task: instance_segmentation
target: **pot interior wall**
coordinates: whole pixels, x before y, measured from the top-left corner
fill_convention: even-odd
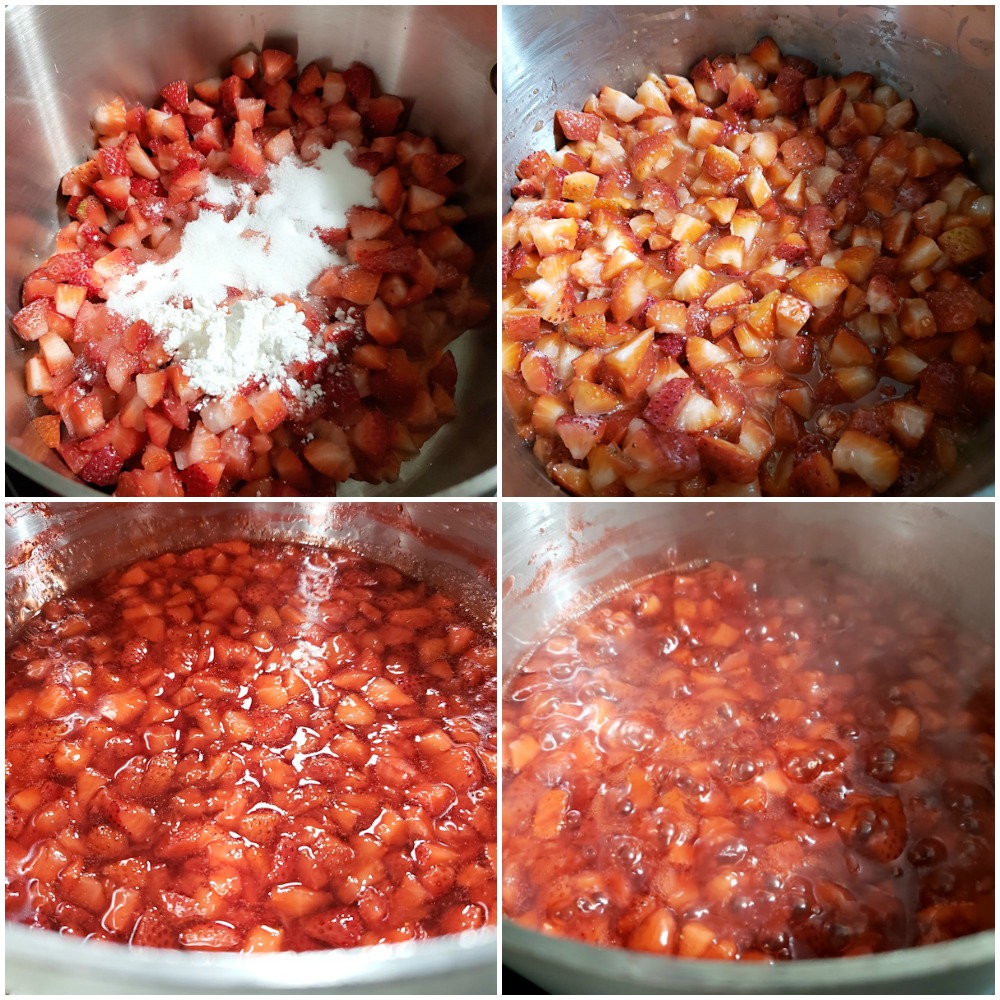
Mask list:
[[[869,504],[805,503],[586,503],[560,504],[523,502],[506,504],[504,523],[504,664],[506,669],[559,622],[588,607],[615,588],[652,573],[712,559],[737,559],[751,555],[788,556],[804,555],[835,561],[951,611],[984,635],[992,632],[994,607],[993,509],[990,503],[939,504],[878,502]]]
[[[43,444],[29,421],[43,411],[24,391],[25,350],[8,322],[18,308],[22,280],[50,254],[59,222],[58,180],[69,167],[86,158],[94,147],[89,120],[94,107],[118,94],[149,103],[167,82],[179,79],[193,81],[226,72],[231,56],[246,48],[274,46],[297,53],[300,69],[313,60],[342,69],[356,59],[371,64],[386,92],[399,94],[412,108],[410,126],[437,139],[443,148],[466,156],[461,199],[471,218],[458,228],[480,260],[474,279],[481,295],[495,298],[496,208],[496,98],[489,79],[496,60],[496,9],[483,7],[136,6],[82,7],[13,7],[6,18],[6,136],[7,142],[5,295],[7,318],[5,412],[8,462],[50,490],[68,495],[98,495],[92,488],[70,478],[60,458]],[[496,420],[495,355],[491,319],[453,345],[460,375],[456,400],[458,416],[429,441],[417,459],[406,463],[397,484],[346,484],[340,495],[486,495],[495,491]]]
[[[947,141],[969,155],[975,177],[986,191],[994,191],[994,10],[987,6],[725,6],[633,7],[616,5],[575,7],[571,13],[555,7],[507,7],[503,19],[504,150],[501,187],[504,212],[509,208],[517,164],[535,148],[555,149],[554,114],[559,108],[579,109],[590,94],[607,84],[632,93],[648,72],[685,74],[705,55],[748,52],[760,37],[770,34],[784,52],[809,57],[826,73],[869,72],[915,102],[920,130]],[[518,438],[510,418],[505,412],[503,435],[503,491],[506,496],[562,496]],[[992,419],[970,442],[960,466],[932,492],[937,496],[961,496],[992,489],[994,426]]]
[[[388,564],[450,594],[460,596],[466,609],[484,623],[495,620],[495,506],[490,503],[393,505],[354,503],[303,503],[299,504],[216,502],[101,504],[65,502],[50,504],[8,505],[5,588],[7,629],[16,629],[33,615],[45,600],[125,563],[170,550],[180,550],[232,537],[258,541],[287,541],[324,546],[342,546]]]

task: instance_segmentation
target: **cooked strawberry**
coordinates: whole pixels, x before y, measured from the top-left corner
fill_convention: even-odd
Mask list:
[[[919,387],[918,400],[920,404],[938,414],[947,416],[957,413],[962,407],[965,394],[965,378],[961,367],[953,362],[941,360],[933,360],[921,371],[918,380]]]
[[[643,412],[644,419],[660,429],[669,430],[674,426],[673,418],[675,413],[687,397],[693,385],[690,379],[684,378],[676,378],[671,380],[658,390],[650,400]]]
[[[305,917],[301,928],[311,937],[333,948],[347,948],[355,946],[360,940],[366,929],[357,911],[345,908],[325,911]]]

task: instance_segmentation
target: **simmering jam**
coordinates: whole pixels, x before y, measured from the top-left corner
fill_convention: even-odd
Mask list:
[[[514,921],[543,932],[641,951],[718,959],[771,960],[858,955],[947,940],[994,925],[993,648],[937,610],[831,564],[800,560],[721,563],[651,577],[623,590],[557,630],[523,660],[507,685],[504,704],[503,909]]]
[[[496,637],[452,598],[387,566],[345,551],[286,544],[231,541],[143,560],[47,604],[9,647],[6,682],[6,909],[8,919],[83,937],[159,947],[232,951],[298,951],[392,942],[464,931],[496,920]]]

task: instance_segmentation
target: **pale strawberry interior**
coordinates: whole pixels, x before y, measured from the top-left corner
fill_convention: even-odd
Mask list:
[[[596,944],[670,955],[759,961],[861,955],[945,940],[994,926],[993,647],[928,606],[836,567],[803,560],[713,564],[689,572],[660,574],[629,587],[553,633],[522,662],[506,689],[503,712],[503,911],[527,927]]]
[[[25,362],[26,391],[49,411],[32,422],[37,433],[81,480],[123,495],[333,495],[344,480],[393,481],[428,438],[453,416],[457,368],[447,344],[485,318],[490,306],[474,294],[468,279],[474,254],[455,229],[466,215],[451,199],[462,156],[440,152],[433,140],[403,129],[403,100],[379,92],[372,70],[357,62],[342,72],[297,67],[289,54],[271,49],[237,55],[227,77],[168,84],[151,107],[118,98],[96,109],[93,121],[98,150],[61,179],[70,221],[58,233],[55,253],[27,277],[13,327],[22,340],[39,347]],[[346,149],[348,157],[334,178],[342,184],[340,213],[332,213],[317,189],[313,167],[287,187],[284,211],[272,212],[264,231],[248,239],[274,253],[251,279],[241,273],[231,241],[220,240],[215,256],[207,239],[170,297],[171,314],[159,297],[115,295],[153,267],[184,258],[184,229],[206,212],[236,214],[240,206],[218,204],[228,180],[237,179],[246,204],[269,191],[270,177],[289,175],[288,162],[327,167]],[[178,308],[196,312],[263,296],[272,301],[265,320],[285,336],[242,373],[231,358],[252,354],[233,332],[216,331],[193,349],[190,335],[177,335]],[[307,277],[296,266],[306,257],[317,266]],[[227,379],[203,362],[213,352]],[[295,235],[315,245],[302,252]],[[288,203],[297,191],[308,204]],[[273,316],[275,307],[298,317]]]
[[[993,199],[967,176],[962,153],[917,131],[914,103],[865,73],[823,77],[810,61],[783,53],[766,37],[749,54],[701,60],[687,77],[650,73],[632,96],[607,85],[576,110],[556,111],[557,131],[567,140],[554,154],[540,149],[519,163],[513,204],[502,226],[504,282],[503,392],[517,431],[557,485],[579,495],[856,495],[921,493],[958,466],[964,438],[993,414]]]
[[[392,569],[343,551],[236,541],[144,560],[46,605],[8,649],[6,710],[6,918],[80,937],[160,947],[234,951],[308,950],[404,941],[474,929],[494,922],[496,905],[496,691],[494,638],[452,599]]]

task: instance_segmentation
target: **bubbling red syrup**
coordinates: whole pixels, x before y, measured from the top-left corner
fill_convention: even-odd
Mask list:
[[[393,942],[459,932],[496,921],[496,639],[454,600],[397,571],[348,552],[288,544],[234,541],[143,560],[47,604],[8,648],[6,706],[6,906],[8,919],[77,936],[160,947],[232,951],[307,950]]]
[[[601,945],[689,957],[764,960],[860,955],[951,939],[994,925],[993,648],[939,612],[826,562],[754,560],[657,575],[630,586],[557,630],[522,661],[506,688],[503,713],[503,909],[524,926]]]

